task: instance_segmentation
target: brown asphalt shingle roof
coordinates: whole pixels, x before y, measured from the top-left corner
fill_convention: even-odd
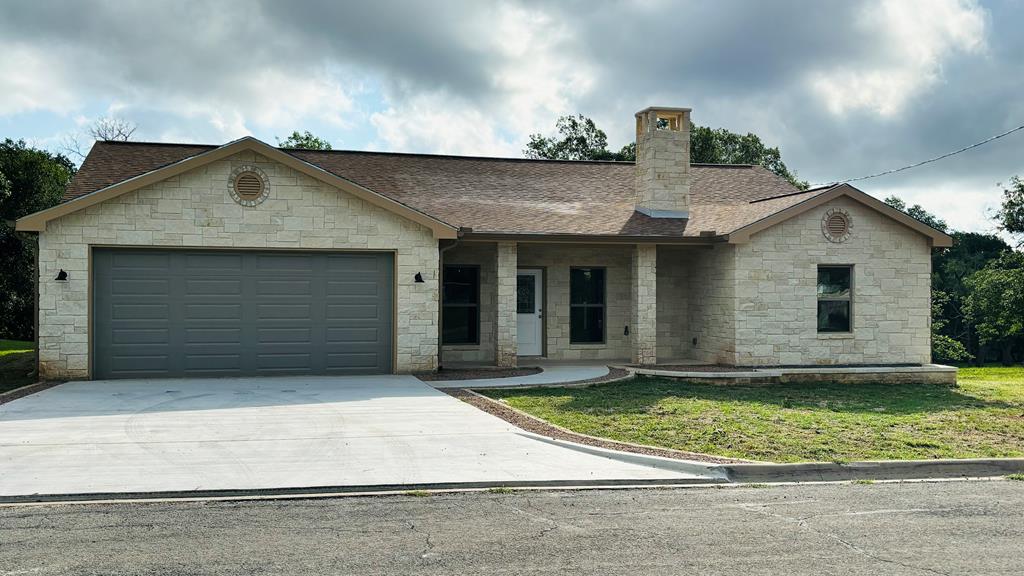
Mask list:
[[[634,211],[634,163],[621,162],[579,162],[338,151],[283,150],[300,159],[456,227],[471,228],[476,233],[555,234],[647,236],[699,236],[702,230],[725,234],[826,191],[822,189],[801,192],[786,181],[760,166],[693,165],[692,170],[690,220],[650,218]],[[97,142],[66,192],[67,201],[217,147],[213,146],[119,142]]]

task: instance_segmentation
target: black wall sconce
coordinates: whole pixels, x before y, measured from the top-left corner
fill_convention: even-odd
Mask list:
[[[629,327],[627,324],[624,329],[624,336],[629,336],[630,334]]]
[[[421,273],[417,272],[414,277],[415,284],[416,283],[423,283],[425,282],[423,277]]]
[[[68,281],[69,276],[67,272],[60,268],[59,272],[55,278],[56,281],[60,282],[64,282]]]

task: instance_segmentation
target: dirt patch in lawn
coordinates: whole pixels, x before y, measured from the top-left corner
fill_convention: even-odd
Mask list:
[[[462,369],[443,369],[436,372],[414,374],[419,380],[427,382],[506,378],[532,375],[541,373],[542,369],[538,367],[525,367],[521,368],[499,369],[484,368]]]
[[[475,407],[500,418],[526,431],[556,439],[563,440],[596,447],[646,455],[719,464],[743,462],[743,460],[720,457],[704,454],[673,450],[614,441],[576,433],[556,426],[518,411],[498,401],[483,397],[467,389],[442,389],[442,391]]]

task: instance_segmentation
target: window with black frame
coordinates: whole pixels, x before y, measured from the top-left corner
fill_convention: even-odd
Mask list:
[[[817,329],[819,333],[846,333],[852,331],[852,285],[853,281],[852,266],[830,266],[818,266],[817,295]]]
[[[576,344],[584,344],[603,343],[605,339],[605,325],[606,287],[605,268],[570,268],[570,342]]]
[[[479,268],[475,266],[445,266],[443,274],[442,318],[442,344],[479,344],[479,309],[480,291]]]

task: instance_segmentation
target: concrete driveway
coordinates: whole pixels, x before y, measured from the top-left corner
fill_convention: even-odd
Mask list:
[[[692,474],[621,461],[536,440],[503,421],[444,394],[410,376],[375,376],[103,381],[67,383],[0,406],[0,496],[38,494],[113,493],[192,490],[249,489],[468,482],[637,479],[693,479]]]

